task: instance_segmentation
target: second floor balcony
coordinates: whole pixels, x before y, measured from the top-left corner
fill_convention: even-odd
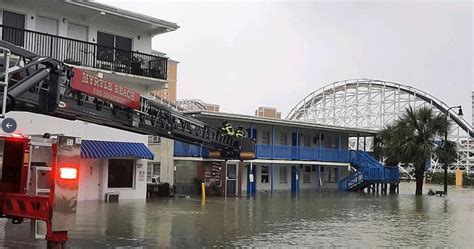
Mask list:
[[[24,48],[38,55],[51,57],[68,64],[114,72],[134,75],[161,80],[167,80],[167,58],[145,53],[106,46],[70,38],[43,33],[25,29],[21,29],[0,25],[1,35],[0,39]]]
[[[278,145],[256,144],[256,159],[263,159],[286,160],[318,161],[333,162],[341,162],[345,163],[349,162],[349,149],[324,148],[312,147],[307,147],[285,146]],[[208,157],[208,149],[201,146],[193,145],[181,142],[175,141],[174,146],[174,155],[180,157]]]

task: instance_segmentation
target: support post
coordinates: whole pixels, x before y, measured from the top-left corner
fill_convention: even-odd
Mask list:
[[[363,147],[364,151],[366,151],[366,136],[363,137],[364,146]]]
[[[275,179],[274,175],[275,171],[274,169],[274,165],[272,162],[271,167],[271,193],[273,193],[274,189],[274,179]]]
[[[357,134],[357,139],[356,146],[356,150],[359,150],[359,134]]]
[[[317,178],[318,186],[318,190],[320,190],[322,185],[321,174],[321,165],[318,165],[318,180]]]

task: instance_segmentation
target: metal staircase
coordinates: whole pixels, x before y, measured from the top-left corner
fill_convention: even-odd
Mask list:
[[[378,186],[382,186],[382,192],[386,191],[386,184],[398,184],[400,180],[399,171],[398,167],[386,166],[383,165],[366,152],[357,150],[350,151],[350,162],[353,167],[357,169],[357,171],[353,172],[338,182],[340,191],[361,191],[368,187],[368,190],[378,191]]]

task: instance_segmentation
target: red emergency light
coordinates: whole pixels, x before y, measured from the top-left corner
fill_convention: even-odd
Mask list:
[[[72,167],[61,167],[59,170],[59,175],[61,179],[69,180],[73,180],[77,179],[77,169]]]

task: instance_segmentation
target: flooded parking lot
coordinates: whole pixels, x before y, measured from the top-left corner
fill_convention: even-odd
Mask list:
[[[414,247],[447,247],[470,248],[474,243],[474,188],[449,188],[449,197],[413,196],[414,185],[410,183],[403,183],[399,195],[372,195],[357,193],[319,192],[315,191],[301,192],[297,197],[288,192],[272,194],[264,193],[252,199],[240,198],[208,198],[204,205],[199,199],[171,198],[146,201],[120,201],[120,203],[106,203],[93,201],[79,202],[78,211],[77,228],[69,233],[71,238],[68,247],[75,248],[162,248],[172,247],[189,248],[219,246],[272,246],[283,247],[290,246],[383,247],[387,246]],[[0,246],[11,248],[45,248],[44,240],[29,240],[29,224],[13,225],[2,219],[0,226]],[[440,189],[442,186],[425,186],[425,193],[430,187]]]

